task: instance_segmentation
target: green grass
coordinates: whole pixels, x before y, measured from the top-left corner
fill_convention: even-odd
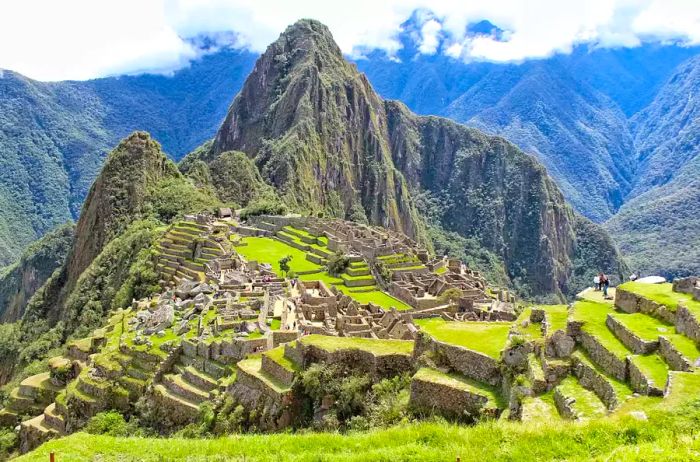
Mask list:
[[[642,372],[645,376],[652,380],[657,388],[664,390],[668,375],[668,366],[661,357],[655,354],[649,355],[635,355],[631,357],[632,361]]]
[[[275,239],[264,237],[246,237],[241,240],[248,245],[236,247],[236,251],[242,255],[248,260],[255,260],[261,263],[267,263],[271,265],[273,269],[277,274],[282,275],[279,265],[279,260],[288,255],[292,256],[289,266],[292,271],[299,272],[313,271],[322,269],[322,267],[305,259],[306,253]]]
[[[610,384],[614,390],[618,399],[618,403],[619,403],[633,395],[634,392],[626,382],[621,381],[610,375],[589,358],[585,351],[579,350],[573,354],[582,362],[592,368],[605,378]]]
[[[439,318],[416,319],[415,324],[432,337],[439,341],[463,347],[483,353],[496,359],[500,358],[501,351],[504,349],[511,324],[500,322],[449,322]]]
[[[486,397],[488,400],[485,406],[503,408],[508,404],[501,397],[496,388],[458,374],[449,374],[427,367],[422,367],[414,376],[415,379],[446,385],[450,387]]]
[[[288,358],[284,356],[284,346],[279,346],[262,354],[268,357],[285,368],[291,371],[295,372],[300,370],[300,366]]]
[[[438,268],[434,271],[435,274],[440,275],[441,275],[447,272],[448,270],[447,266],[443,266]]]
[[[573,408],[584,418],[595,418],[604,416],[607,412],[605,406],[593,392],[584,388],[574,376],[568,376],[557,386],[565,397],[572,397],[576,400],[573,404]]]
[[[624,361],[625,357],[631,354],[630,350],[609,330],[605,323],[608,314],[614,312],[611,305],[584,300],[575,302],[573,313],[573,319],[579,321],[583,321],[582,330],[596,337],[602,345],[619,359]]]
[[[695,342],[682,334],[675,333],[675,328],[673,333],[665,333],[663,334],[684,357],[694,363],[700,356],[700,350]]]
[[[365,432],[337,433],[297,433],[236,435],[214,439],[120,438],[82,433],[51,441],[32,452],[17,458],[18,462],[46,462],[50,452],[55,452],[57,461],[85,462],[99,460],[105,462],[128,461],[196,461],[221,462],[230,460],[263,461],[333,461],[355,462],[412,460],[454,461],[459,456],[462,462],[507,461],[527,462],[557,460],[578,461],[638,461],[695,460],[700,449],[696,423],[700,418],[700,405],[696,404],[676,410],[653,409],[648,412],[648,420],[642,421],[626,416],[605,417],[598,420],[581,423],[547,420],[525,424],[503,421],[487,421],[471,427],[454,425],[442,422],[424,422]]]
[[[679,301],[686,305],[692,313],[700,315],[700,302],[693,300],[692,296],[688,294],[673,292],[671,283],[657,284],[647,284],[635,282],[628,282],[619,286],[619,289],[634,293],[666,306],[672,311],[676,311]]]
[[[542,324],[538,323],[529,322],[530,317],[532,309],[532,307],[525,308],[516,321],[515,327],[518,332],[528,341],[542,338]],[[523,327],[523,323],[527,323],[527,327]]]
[[[411,306],[400,300],[384,292],[378,290],[374,290],[366,292],[351,292],[362,287],[353,288],[345,286],[342,279],[331,276],[326,272],[313,274],[303,275],[299,276],[302,281],[311,281],[318,280],[322,281],[329,287],[334,284],[338,290],[351,297],[359,303],[364,305],[370,301],[388,311],[392,306],[401,311],[410,310]]]
[[[313,345],[329,352],[355,349],[369,352],[378,355],[391,355],[395,354],[402,355],[411,355],[414,343],[412,341],[381,339],[373,339],[353,337],[339,337],[319,335],[310,335],[301,338],[299,341],[305,345]]]
[[[281,326],[281,320],[279,319],[273,318],[270,325],[270,329],[273,330],[280,330]]]
[[[568,318],[568,305],[540,305],[537,307],[544,309],[546,313],[546,318],[549,325],[549,329],[548,331],[550,334],[558,330],[566,331]]]
[[[667,333],[675,333],[675,328],[671,325],[662,322],[650,316],[640,313],[627,314],[627,313],[614,312],[610,314],[622,324],[639,337],[646,341],[654,341],[658,340],[659,335],[663,335]]]

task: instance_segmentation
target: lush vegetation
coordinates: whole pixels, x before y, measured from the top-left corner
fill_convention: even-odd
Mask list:
[[[19,261],[0,272],[0,319],[7,322],[17,321],[22,315],[28,301],[39,288],[45,283],[55,270],[63,264],[72,242],[74,228],[73,224],[66,224],[47,234],[41,239],[27,247]]]
[[[668,460],[693,460],[700,449],[697,435],[697,423],[700,419],[700,403],[694,401],[675,409],[647,409],[648,420],[638,420],[628,416],[609,417],[581,423],[547,421],[525,425],[500,421],[484,422],[472,427],[459,426],[438,422],[399,425],[388,429],[343,434],[333,433],[316,433],[233,436],[215,439],[168,439],[120,438],[103,435],[98,436],[81,433],[50,442],[33,452],[19,458],[18,462],[47,461],[49,452],[55,452],[59,460],[90,461],[97,457],[106,462],[121,460],[157,461],[162,460],[191,460],[194,453],[202,460],[214,461],[230,459],[300,461],[332,460],[355,461],[393,460],[456,460],[480,462],[486,460],[544,461],[549,460],[594,461],[619,460],[631,461]]]

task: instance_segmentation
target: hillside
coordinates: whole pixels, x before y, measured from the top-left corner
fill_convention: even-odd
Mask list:
[[[619,238],[620,245],[629,256],[632,266],[640,271],[674,276],[694,274],[700,271],[697,232],[700,227],[696,205],[700,196],[700,106],[696,96],[700,86],[700,59],[696,58],[685,63],[675,71],[650,105],[633,118],[636,141],[639,151],[639,172],[631,193],[631,199],[606,226]]]
[[[148,75],[107,78],[83,82],[38,82],[9,71],[0,71],[0,217],[0,267],[10,264],[18,258],[25,247],[53,228],[69,220],[77,220],[83,202],[111,147],[133,130],[148,130],[163,142],[164,150],[176,160],[213,135],[225,114],[230,100],[235,95],[253,63],[255,55],[247,52],[224,49],[204,56],[170,77]]]
[[[415,195],[428,195],[434,219],[430,224],[474,239],[503,260],[507,274],[523,292],[535,295],[569,293],[575,289],[568,284],[572,271],[581,271],[571,263],[577,240],[574,215],[555,185],[537,162],[501,138],[491,137],[442,118],[414,116],[403,104],[381,100],[363,75],[345,60],[326,27],[309,20],[292,26],[262,55],[233,104],[211,147],[192,153],[185,166],[202,159],[212,169],[222,153],[241,150],[253,158],[264,180],[276,187],[285,204],[295,210],[369,222],[395,229],[427,244],[426,223],[414,204]],[[605,261],[606,271],[619,274],[619,261]],[[589,272],[602,262],[598,259],[581,262]],[[600,245],[601,255],[609,249]]]
[[[66,224],[45,235],[26,249],[19,261],[0,272],[0,321],[5,322],[13,322],[19,320],[22,316],[27,303],[33,295],[63,263],[72,243],[74,228],[73,224]]]

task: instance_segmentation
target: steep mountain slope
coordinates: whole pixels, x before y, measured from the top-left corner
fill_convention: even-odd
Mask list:
[[[300,210],[308,210],[349,218],[360,206],[371,223],[384,225],[421,239],[424,222],[413,204],[415,194],[429,192],[443,205],[438,225],[474,239],[503,259],[509,276],[534,294],[569,292],[577,236],[574,214],[541,165],[502,138],[492,137],[442,118],[416,116],[400,103],[381,101],[362,74],[344,60],[327,27],[315,21],[301,21],[287,29],[259,60],[234,102],[208,153],[199,152],[198,157],[211,165],[221,153],[237,149],[253,157],[265,180],[276,187],[288,204]]]
[[[72,242],[74,228],[73,224],[66,224],[47,234],[27,248],[18,262],[0,272],[0,322],[12,322],[20,319],[28,301],[39,288],[45,283],[55,270],[62,265]]]
[[[619,238],[621,246],[629,254],[632,265],[643,272],[661,273],[668,276],[679,276],[700,273],[700,215],[697,208],[700,198],[700,100],[696,97],[700,87],[700,58],[694,58],[680,66],[648,107],[633,118],[640,158],[637,177],[631,196],[633,197],[606,226]]]
[[[603,221],[616,212],[630,188],[634,158],[633,142],[623,113],[608,99],[596,91],[576,81],[563,67],[551,62],[524,63],[506,70],[500,69],[488,75],[447,107],[444,113],[450,118],[495,134],[503,136],[529,153],[535,154],[556,180],[567,199],[585,215],[597,221]]]
[[[159,223],[166,222],[184,210],[198,210],[216,205],[217,201],[203,191],[198,190],[178,172],[176,165],[166,157],[159,144],[144,132],[135,132],[125,139],[110,153],[102,170],[90,190],[75,229],[75,236],[63,266],[32,299],[27,307],[26,318],[30,320],[45,319],[54,322],[61,320],[67,323],[69,329],[78,328],[81,319],[87,323],[99,321],[100,315],[108,311],[115,296],[129,292],[121,286],[127,282],[130,268],[142,250],[150,245]],[[120,301],[130,303],[129,296]],[[96,311],[96,316],[85,315]]]
[[[227,110],[227,102],[236,94],[256,55],[248,52],[225,49],[204,57],[170,77],[148,75],[99,79],[93,81],[44,83],[31,80],[10,71],[0,71],[0,266],[7,265],[18,257],[23,248],[54,227],[71,219],[76,219],[89,188],[96,176],[110,147],[133,130],[148,130],[163,141],[165,150],[175,158],[179,158],[212,136]]]

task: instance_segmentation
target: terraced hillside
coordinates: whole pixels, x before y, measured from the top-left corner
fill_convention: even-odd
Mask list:
[[[593,420],[613,415],[645,416],[663,403],[683,403],[700,385],[700,375],[694,371],[700,355],[700,286],[695,278],[658,285],[627,283],[617,288],[615,300],[606,300],[594,291],[584,291],[573,305],[533,305],[517,301],[508,291],[486,286],[480,275],[454,260],[436,259],[405,236],[378,228],[343,221],[293,216],[259,216],[244,224],[235,218],[217,219],[209,215],[191,215],[165,229],[152,253],[162,292],[135,302],[129,309],[115,311],[105,326],[86,338],[69,343],[64,355],[51,360],[47,371],[26,379],[11,393],[0,415],[2,426],[20,425],[21,450],[27,451],[52,438],[76,432],[102,412],[113,410],[167,434],[185,428],[201,428],[203,409],[209,409],[215,420],[235,418],[238,431],[278,431],[290,428],[348,428],[377,418],[374,409],[393,409],[394,422],[436,415],[465,423],[513,420],[550,423],[555,419]]]

